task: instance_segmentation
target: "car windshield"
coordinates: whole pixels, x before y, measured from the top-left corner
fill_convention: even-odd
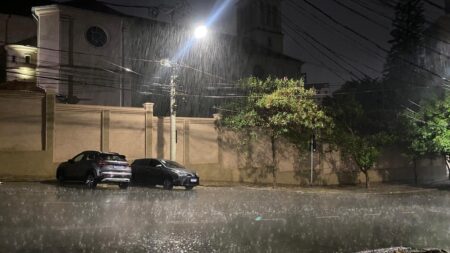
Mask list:
[[[171,168],[184,168],[184,166],[176,162],[167,160],[161,160],[161,161],[166,167]]]
[[[100,154],[100,158],[104,160],[117,161],[126,161],[125,156],[117,154]]]

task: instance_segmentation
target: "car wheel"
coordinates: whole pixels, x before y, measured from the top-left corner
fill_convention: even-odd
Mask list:
[[[57,180],[60,185],[63,185],[65,178],[64,180],[64,175],[62,171],[58,171],[57,174]]]
[[[173,188],[173,181],[171,179],[167,178],[165,180],[164,178],[163,187],[164,189],[168,190],[172,190]]]
[[[97,185],[97,183],[93,174],[89,174],[86,179],[85,183],[88,188],[91,189],[95,189]]]
[[[129,183],[119,183],[119,188],[122,189],[127,189],[129,185]]]
[[[185,189],[188,190],[192,190],[194,186],[185,186]]]

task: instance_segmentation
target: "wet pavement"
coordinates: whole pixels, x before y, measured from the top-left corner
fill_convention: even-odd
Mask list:
[[[259,188],[242,186],[224,187],[198,187],[189,192],[181,188],[170,191],[166,191],[159,188],[137,187],[122,190],[113,186],[91,190],[75,184],[60,186],[53,183],[2,183],[0,187],[0,252],[353,252],[381,248],[402,246],[418,248],[435,248],[450,249],[450,191],[446,189],[419,189],[415,191],[384,192],[316,191],[312,190]]]

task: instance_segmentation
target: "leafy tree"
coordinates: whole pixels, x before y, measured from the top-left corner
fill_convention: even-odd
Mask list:
[[[274,187],[276,184],[277,169],[276,148],[277,139],[281,137],[285,137],[292,142],[298,145],[308,139],[313,131],[318,131],[325,128],[331,124],[330,120],[320,108],[314,99],[315,90],[305,90],[303,81],[285,78],[281,79],[270,77],[264,80],[252,77],[241,81],[240,85],[246,91],[247,97],[239,103],[233,104],[229,106],[229,110],[224,110],[221,122],[223,126],[230,128],[237,131],[249,131],[255,135],[260,129],[270,136],[272,150],[272,173]]]
[[[376,117],[371,118],[368,111],[377,107],[376,103],[369,103],[365,105],[365,109],[357,100],[357,92],[349,92],[356,90],[363,83],[354,82],[346,84],[341,90],[336,91],[333,98],[329,98],[325,103],[327,110],[332,117],[335,126],[332,132],[328,137],[328,141],[335,146],[341,151],[342,156],[351,160],[357,165],[359,169],[365,176],[366,187],[370,188],[369,170],[373,167],[379,156],[381,147],[391,141],[389,135],[376,123]]]
[[[392,122],[389,122],[391,116],[385,116],[392,113],[388,108],[385,108],[382,102],[382,95],[384,88],[383,83],[377,79],[367,78],[360,80],[347,81],[339,90],[334,93],[334,97],[349,97],[361,107],[365,117],[365,127],[364,125],[365,132],[374,132],[383,131],[388,129],[392,129]]]
[[[405,118],[408,131],[407,135],[409,143],[409,150],[417,157],[433,154],[441,155],[444,157],[448,171],[450,172],[450,94],[446,94],[444,99],[431,100],[423,103],[418,112],[415,112],[411,110],[404,113]]]

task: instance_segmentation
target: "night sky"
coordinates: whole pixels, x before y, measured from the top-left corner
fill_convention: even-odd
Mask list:
[[[329,83],[333,87],[337,87],[346,80],[350,80],[356,76],[362,77],[362,73],[375,78],[381,76],[384,63],[384,59],[375,55],[373,51],[384,56],[385,53],[369,43],[362,40],[334,23],[307,4],[302,0],[283,0],[282,9],[285,54],[299,59],[305,62],[303,72],[307,73],[308,83],[319,83],[324,82]],[[388,18],[393,18],[394,14],[393,8],[379,0],[310,0],[313,4],[334,18],[383,46],[386,50],[390,48],[388,42],[390,38],[391,22]],[[127,1],[121,0],[105,0],[103,1],[115,4],[147,6],[180,6],[175,11],[174,22],[193,25],[200,23],[208,17],[222,0],[215,1],[211,0],[131,0]],[[231,4],[210,30],[234,34],[236,29],[235,4],[236,0]],[[109,6],[130,15],[152,18],[147,9],[141,8],[129,8],[114,6]],[[443,10],[425,2],[426,16],[428,21],[433,22],[438,18],[445,14]],[[311,36],[322,43],[335,53],[334,55],[310,39],[305,39],[305,35],[300,35],[292,30],[296,24]],[[161,12],[156,19],[167,21],[171,20],[167,8],[161,8]],[[431,0],[429,1],[443,8],[445,4],[443,0]],[[345,6],[349,7],[372,20],[370,21],[349,10]],[[350,62],[357,66],[358,71],[348,66],[343,61]],[[328,59],[325,54],[337,61],[340,66]],[[312,43],[321,50],[319,51],[313,48]],[[380,13],[388,17],[383,17],[375,12]],[[384,1],[392,4],[396,1]],[[336,57],[336,53],[340,55],[340,59]]]

